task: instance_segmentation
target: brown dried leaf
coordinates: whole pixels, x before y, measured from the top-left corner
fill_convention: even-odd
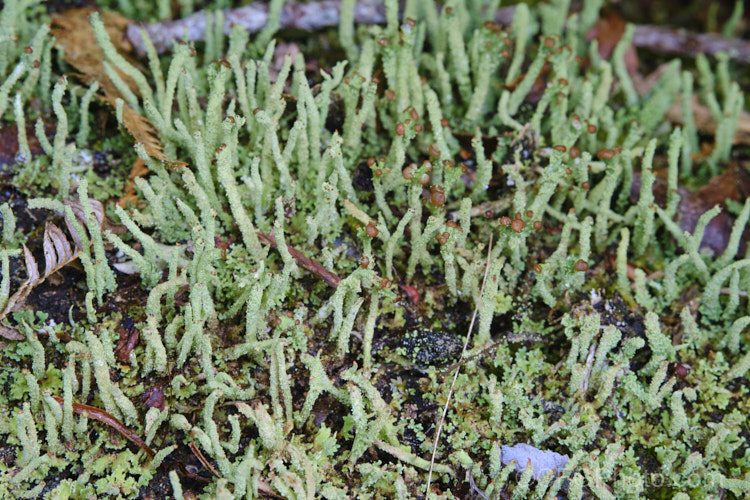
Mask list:
[[[27,281],[32,287],[37,285],[41,281],[37,265],[35,260],[33,256],[26,246],[24,245],[23,249],[24,253],[24,258],[27,271],[28,275],[28,279]]]
[[[97,41],[89,20],[92,10],[88,8],[79,8],[53,14],[51,33],[56,38],[56,45],[64,50],[64,60],[83,73],[79,76],[87,83],[98,81],[105,92],[116,96],[120,96],[119,92],[107,75],[102,62],[106,59],[103,52]],[[107,32],[112,42],[120,53],[126,53],[132,50],[132,46],[123,35],[126,27],[131,21],[127,18],[116,13],[107,11],[100,13]],[[137,87],[130,77],[119,71],[119,76],[127,83],[131,90],[137,93]]]
[[[123,195],[118,199],[117,204],[124,209],[130,201],[135,206],[138,202],[135,186],[135,177],[143,177],[149,173],[149,169],[147,168],[145,160],[139,158],[134,162],[123,191]]]
[[[72,249],[67,240],[63,232],[58,227],[46,221],[43,245],[44,249],[45,263],[45,276],[49,276],[56,271],[66,263],[75,259],[77,252]]]
[[[0,313],[0,336],[13,340],[18,340],[26,338],[14,328],[2,325],[2,321],[11,313],[20,309],[33,289],[62,268],[76,260],[82,247],[82,241],[80,236],[67,218],[64,218],[74,243],[73,248],[62,230],[51,222],[46,222],[43,243],[45,266],[44,275],[40,275],[37,263],[32,254],[24,244],[23,250],[25,265],[28,277],[8,300],[4,308]],[[113,223],[105,214],[103,204],[97,200],[89,199],[92,212],[102,230],[122,234],[128,230],[124,225]],[[65,204],[71,208],[76,219],[86,228],[87,224],[85,212],[80,202],[73,200],[65,200]]]
[[[144,406],[151,408],[158,408],[161,412],[166,408],[165,401],[165,397],[164,392],[162,387],[158,386],[154,386],[146,389],[142,396]]]
[[[163,153],[163,147],[151,122],[127,104],[124,104],[122,117],[125,127],[137,143],[142,143],[148,155],[165,163],[167,167],[173,170],[178,170],[187,165],[187,163],[170,159]],[[106,92],[102,100],[116,107],[115,99],[117,95]]]
[[[105,210],[103,204],[97,200],[89,198],[89,203],[93,213],[102,230],[112,232],[116,234],[123,234],[127,232],[127,228],[122,224],[117,224],[112,221],[105,214]],[[79,201],[72,200],[68,199],[63,202],[67,205],[70,206],[76,218],[84,227],[87,223],[85,212]],[[70,226],[68,226],[72,233],[73,231]]]
[[[721,174],[710,179],[707,184],[695,192],[681,186],[677,188],[680,199],[677,211],[677,222],[683,231],[693,232],[701,215],[716,205],[722,206],[722,212],[712,219],[706,227],[700,247],[711,248],[717,254],[723,252],[727,248],[735,218],[725,210],[726,199],[741,202],[750,195],[750,175],[745,168],[733,162]],[[665,205],[667,190],[667,169],[654,170],[655,178],[653,192],[656,204]],[[635,172],[631,189],[631,200],[636,201],[640,190],[641,180],[641,172]],[[740,253],[744,254],[746,241],[743,237],[740,247]]]
[[[717,124],[707,106],[700,104],[697,95],[691,96],[691,105],[695,123],[697,130],[712,135],[716,133]],[[744,110],[740,112],[738,124],[734,139],[734,144],[750,145],[750,113]],[[682,110],[681,105],[679,102],[672,105],[667,111],[666,116],[671,122],[681,124],[683,123]]]
[[[36,261],[28,248],[24,245],[23,247],[24,257],[28,278],[20,285],[18,290],[9,298],[5,305],[4,309],[0,314],[1,321],[6,315],[19,309],[33,288],[40,282],[40,278]]]
[[[0,322],[0,336],[6,339],[11,340],[25,340],[26,337],[18,330],[16,328],[7,326]]]
[[[694,94],[690,97],[690,103],[693,114],[694,122],[697,130],[710,135],[714,135],[717,128],[717,124],[708,107],[700,103],[698,96]],[[669,66],[669,63],[664,63],[658,67],[650,74],[644,77],[638,76],[633,78],[633,82],[637,92],[641,95],[647,94],[653,87]],[[734,144],[750,145],[750,114],[746,111],[742,110],[739,115],[738,124],[734,139]],[[676,102],[666,111],[666,118],[671,122],[677,124],[683,124],[682,106],[681,102]],[[701,159],[701,155],[696,158]]]
[[[121,322],[117,329],[117,333],[119,334],[119,340],[115,350],[115,354],[117,358],[121,363],[126,364],[130,362],[130,354],[138,342],[140,337],[140,331],[135,327],[135,323],[129,318],[127,318]]]
[[[626,27],[626,21],[613,11],[602,15],[597,21],[587,34],[586,38],[587,42],[596,39],[598,43],[598,52],[602,59],[608,59],[611,55],[615,47],[619,42],[623,35]],[[624,56],[625,65],[629,75],[632,77],[638,74],[638,67],[639,63],[637,54],[634,45],[631,43],[627,49]]]

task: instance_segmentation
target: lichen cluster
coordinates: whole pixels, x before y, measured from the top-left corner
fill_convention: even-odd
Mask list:
[[[57,323],[30,307],[6,318],[26,339],[0,343],[0,434],[3,440],[0,498],[139,497],[161,479],[167,495],[209,498],[416,498],[424,493],[434,435],[455,357],[441,363],[433,341],[454,349],[446,335],[465,336],[471,309],[480,311],[439,443],[430,498],[466,497],[477,489],[489,497],[704,498],[718,491],[737,498],[750,492],[748,405],[750,260],[739,253],[750,204],[739,205],[726,249],[716,255],[702,245],[706,228],[721,207],[703,213],[691,235],[676,223],[680,183],[698,184],[726,168],[744,97],[726,58],[697,58],[694,70],[675,59],[646,93],[637,91],[623,59],[633,33],[630,26],[608,61],[586,37],[604,2],[585,0],[577,13],[563,0],[531,8],[517,4],[511,27],[493,22],[499,1],[405,1],[386,0],[386,25],[354,26],[354,0],[343,0],[340,27],[324,35],[343,59],[315,72],[305,51],[276,62],[280,1],[271,1],[267,28],[252,37],[239,25],[224,35],[222,11],[208,11],[206,42],[180,41],[161,59],[144,33],[146,55],[137,62],[118,52],[98,12],[89,17],[112,88],[108,105],[99,102],[100,84],[79,81],[50,35],[44,8],[33,0],[10,0],[0,15],[0,127],[17,124],[18,151],[11,182],[28,198],[28,207],[65,220],[80,238],[84,314]],[[39,240],[16,230],[19,213],[3,203],[1,309],[17,284],[23,246]],[[502,463],[501,447],[518,443],[571,456],[564,470],[539,476]],[[122,165],[143,162],[149,174],[134,178],[137,199],[123,207],[105,201],[120,196],[126,178],[98,174],[87,159],[97,150],[111,150]],[[149,119],[161,149],[161,159],[130,135],[129,112]],[[695,91],[717,122],[715,137],[699,136],[689,104]],[[125,15],[168,16],[170,3],[120,2]],[[134,272],[143,301],[109,308]],[[141,334],[136,346],[121,360],[118,340],[127,318]],[[117,137],[105,137],[92,125],[95,108],[120,124]],[[144,443],[137,442],[74,404],[102,409]],[[120,235],[103,227],[89,199],[104,202],[108,216],[128,229]],[[300,253],[340,279],[335,289],[300,263]],[[666,169],[666,202],[655,202],[656,166]],[[682,103],[683,126],[675,129],[664,117],[674,103]],[[145,405],[144,393],[162,391],[165,404]],[[34,155],[26,132],[34,133],[43,151]],[[702,142],[715,143],[711,154],[698,155]],[[179,2],[184,16],[193,10],[192,2]],[[412,305],[407,290],[419,296],[420,309]],[[78,201],[78,215],[65,200]]]

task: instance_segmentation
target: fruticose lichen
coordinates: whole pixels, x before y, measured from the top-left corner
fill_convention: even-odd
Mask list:
[[[584,0],[576,13],[567,1],[517,6],[510,27],[493,21],[500,1],[385,1],[386,25],[354,25],[355,1],[343,1],[340,28],[297,41],[297,55],[282,57],[281,0],[270,2],[265,29],[252,37],[239,24],[224,32],[225,1],[206,11],[206,42],[174,41],[170,53],[160,57],[144,30],[145,57],[126,53],[106,15],[93,11],[83,27],[102,65],[83,68],[50,33],[47,11],[36,0],[9,0],[0,14],[0,131],[15,127],[18,145],[10,181],[36,214],[62,221],[77,238],[81,269],[56,280],[76,280],[81,295],[57,322],[31,300],[22,311],[6,311],[6,301],[21,281],[23,244],[42,256],[41,230],[20,225],[23,208],[2,199],[0,317],[24,336],[0,342],[0,498],[64,498],[169,496],[211,498],[454,498],[480,492],[488,498],[605,498],[734,496],[750,493],[747,380],[750,270],[743,237],[750,201],[738,204],[734,226],[721,253],[704,246],[708,225],[725,207],[711,208],[686,233],[676,220],[683,182],[696,186],[728,168],[744,98],[727,56],[671,62],[649,90],[635,85],[624,58],[634,32],[630,25],[607,60],[586,37],[604,2]],[[571,457],[562,470],[536,473],[527,464],[503,463],[502,449],[520,444]],[[452,369],[460,369],[437,452],[431,491],[425,492],[433,441]],[[154,20],[171,16],[170,2],[117,1],[122,14]],[[715,136],[699,135],[690,104],[694,91],[716,122]],[[477,329],[462,360],[456,359],[473,308],[478,307]],[[83,158],[106,151],[115,158],[104,171]],[[674,105],[681,111],[683,127],[673,127],[664,114]],[[663,203],[653,194],[659,178],[668,186]],[[193,13],[193,1],[179,1],[181,17]],[[119,222],[119,235],[104,222]]]

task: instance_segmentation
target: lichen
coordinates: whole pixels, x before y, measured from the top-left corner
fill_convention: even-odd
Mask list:
[[[671,62],[648,92],[642,93],[625,59],[635,28],[630,24],[607,60],[585,39],[604,2],[585,0],[577,13],[563,0],[534,7],[518,4],[510,29],[492,21],[499,1],[405,2],[385,1],[386,26],[355,26],[355,1],[343,2],[339,29],[318,34],[333,51],[320,59],[299,39],[300,55],[277,57],[287,33],[279,31],[283,1],[270,2],[266,27],[253,38],[239,25],[224,33],[224,1],[205,12],[206,42],[175,42],[169,55],[160,57],[144,29],[142,60],[122,52],[104,15],[92,13],[90,41],[104,54],[99,79],[79,80],[50,35],[47,13],[32,1],[10,0],[0,13],[0,128],[16,124],[18,147],[11,169],[26,207],[2,200],[1,307],[18,285],[22,245],[46,251],[22,210],[63,218],[80,239],[80,268],[57,278],[57,283],[75,280],[82,297],[59,323],[35,312],[36,297],[6,320],[26,337],[0,343],[0,433],[3,437],[0,496],[31,497],[141,496],[161,481],[165,496],[325,498],[448,497],[479,491],[490,497],[554,497],[566,490],[570,498],[704,497],[719,489],[738,498],[750,491],[750,459],[746,433],[750,271],[743,247],[750,200],[735,204],[733,225],[724,250],[712,258],[703,243],[724,207],[708,207],[688,233],[678,222],[683,184],[702,185],[729,165],[744,98],[728,56]],[[105,203],[107,214],[128,230],[119,236],[102,225],[92,203],[118,197],[130,165],[102,172],[80,158],[107,145],[144,168],[131,183],[134,196],[120,205]],[[521,443],[571,457],[564,470],[543,474],[502,462],[502,447]],[[460,369],[435,457],[433,490],[424,492],[435,430],[447,393],[448,369]],[[117,2],[124,15],[165,20],[171,14],[169,3]],[[699,135],[690,104],[694,91],[716,122],[715,138]],[[464,359],[457,359],[474,307],[479,319]],[[683,128],[675,128],[664,117],[674,104],[681,110]],[[180,1],[180,14],[192,14],[194,2]],[[663,203],[655,193],[660,181],[667,187]],[[315,72],[318,61],[341,58]],[[737,6],[727,29],[740,22]],[[133,112],[144,128],[134,133]]]

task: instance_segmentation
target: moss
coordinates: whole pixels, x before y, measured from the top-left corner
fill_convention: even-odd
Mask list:
[[[407,3],[401,20],[397,2],[388,0],[385,26],[354,26],[348,1],[339,31],[312,34],[302,47],[335,47],[323,55],[308,52],[276,62],[274,48],[291,34],[277,31],[282,2],[271,3],[269,25],[253,40],[237,25],[227,37],[220,29],[223,12],[211,15],[205,43],[174,44],[172,56],[160,59],[150,45],[139,64],[117,52],[99,14],[90,19],[115,95],[110,109],[96,105],[103,83],[80,85],[66,64],[52,56],[47,17],[30,2],[8,2],[0,20],[0,128],[15,122],[22,162],[9,166],[19,191],[37,197],[28,206],[61,213],[82,239],[80,295],[86,297],[59,323],[29,309],[3,317],[27,338],[0,343],[0,433],[14,451],[1,464],[0,494],[139,497],[163,483],[174,497],[204,497],[412,497],[423,496],[436,424],[447,390],[443,367],[458,360],[472,309],[479,305],[477,328],[460,371],[436,457],[434,495],[555,496],[566,488],[570,497],[706,496],[718,486],[737,498],[748,492],[747,425],[748,264],[740,250],[750,202],[727,204],[736,218],[726,251],[713,260],[700,247],[718,207],[704,213],[690,235],[676,223],[680,184],[699,186],[728,166],[743,96],[727,57],[697,58],[695,66],[674,60],[648,95],[639,95],[624,64],[632,25],[607,61],[584,41],[604,2],[584,1],[582,11],[571,14],[569,1],[516,8],[511,30],[492,23],[481,2]],[[2,204],[2,295],[8,296],[23,284],[19,247],[43,255],[42,230],[27,227],[16,204]],[[500,446],[524,443],[572,457],[561,476],[512,475],[514,465],[503,466]],[[718,122],[714,148],[709,155],[698,154],[713,138],[699,135],[685,97],[695,91]],[[162,162],[151,145],[132,143],[129,110],[148,119],[163,155],[186,163]],[[76,411],[81,403],[105,410],[152,447],[150,454],[101,421]],[[169,15],[168,2],[116,2],[125,15],[159,19]],[[136,199],[127,209],[114,207],[137,157],[149,171],[133,181]],[[88,199],[100,200],[129,233],[119,237],[101,226]],[[663,115],[683,95],[684,127],[675,130]],[[128,317],[140,334],[132,350],[120,357],[131,336],[118,325]],[[667,199],[661,205],[652,190],[666,164]],[[202,485],[184,474],[200,454]],[[84,215],[79,221],[63,201],[78,198]],[[112,161],[109,171],[84,158],[103,154]],[[99,128],[103,114],[119,128]],[[193,2],[180,2],[183,16],[193,11]],[[318,277],[324,270],[338,277],[326,283]],[[64,471],[80,471],[80,479],[65,478]],[[342,56],[319,72],[309,69]],[[36,68],[25,47],[41,58]],[[162,394],[162,406],[146,395]],[[640,170],[640,190],[631,188]]]

